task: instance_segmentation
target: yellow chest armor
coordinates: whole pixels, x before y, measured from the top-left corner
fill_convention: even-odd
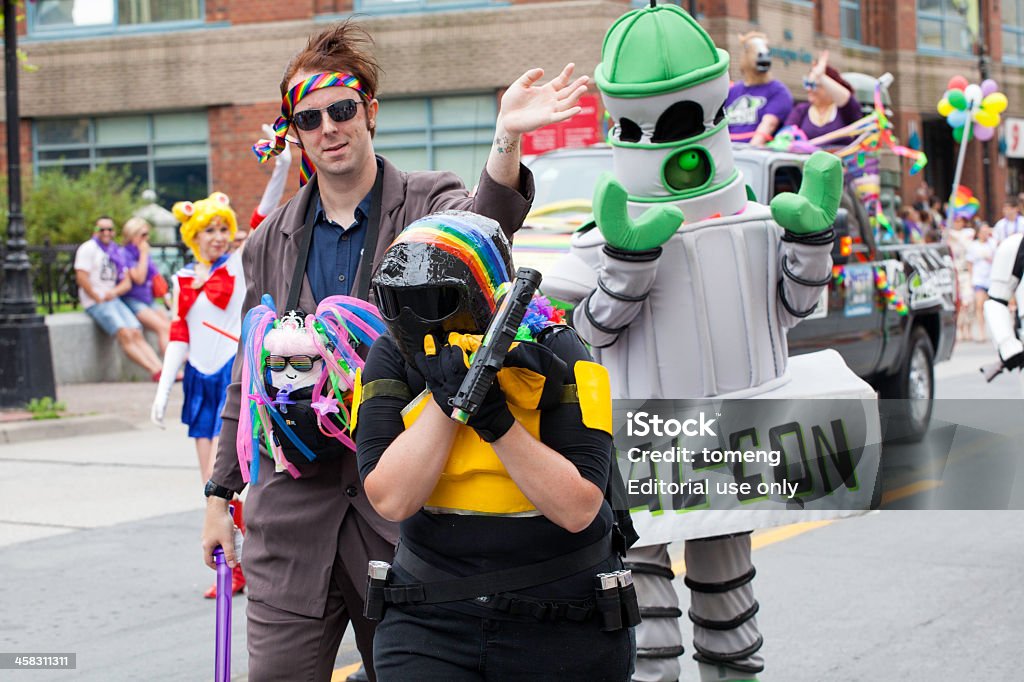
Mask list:
[[[473,428],[460,424],[441,476],[423,508],[433,512],[514,516],[535,516],[541,514],[512,479],[491,445],[478,436]],[[583,425],[612,434],[610,388],[607,371],[596,363],[581,360],[574,364],[575,383],[563,386],[561,402],[579,403]],[[507,366],[498,372],[497,379],[506,397],[511,413],[531,436],[539,440],[541,411],[537,409],[544,389],[545,376],[525,368]],[[360,373],[353,391],[352,428],[356,427],[360,404],[378,394],[398,395],[393,384],[400,384],[408,394],[406,384],[393,380],[379,380],[363,386]],[[432,397],[425,389],[402,410],[402,417],[407,429],[414,423]],[[466,345],[473,351],[479,343],[478,337],[466,337]]]
[[[442,513],[489,514],[508,516],[531,516],[539,514],[532,502],[524,495],[510,476],[491,445],[485,441],[470,426],[460,425],[444,468],[434,489],[424,506],[425,510]],[[516,368],[506,368],[499,371],[498,379],[509,398],[509,408],[516,420],[535,438],[539,439],[540,411],[516,406],[511,392],[506,389],[510,373],[537,374]],[[425,390],[403,412],[403,421],[408,429],[418,418],[428,401],[434,400]]]

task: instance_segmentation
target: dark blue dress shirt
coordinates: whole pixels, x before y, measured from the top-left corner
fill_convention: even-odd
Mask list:
[[[355,221],[345,228],[330,220],[323,209],[319,194],[315,198],[315,221],[306,272],[316,302],[333,295],[351,295],[364,246],[371,203],[372,192],[364,197],[355,210]]]

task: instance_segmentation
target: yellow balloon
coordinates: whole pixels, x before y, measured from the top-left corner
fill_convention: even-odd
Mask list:
[[[937,109],[938,113],[944,118],[948,116],[954,109],[951,103],[947,99],[943,98],[938,102]]]
[[[985,127],[994,128],[998,126],[1000,121],[1000,117],[999,114],[986,109],[981,109],[974,113],[974,118],[976,122]]]
[[[999,114],[1006,110],[1008,103],[1006,95],[1000,92],[996,92],[989,95],[984,98],[981,105],[983,108],[995,114]]]

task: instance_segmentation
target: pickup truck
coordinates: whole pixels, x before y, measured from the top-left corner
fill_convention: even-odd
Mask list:
[[[955,338],[955,274],[949,248],[941,244],[878,243],[863,204],[846,191],[835,226],[837,238],[833,250],[834,276],[815,313],[787,333],[791,356],[828,348],[837,349],[852,370],[875,388],[884,400],[881,404],[887,426],[885,439],[919,440],[929,428],[934,392],[933,364],[950,358]],[[611,149],[604,144],[586,148],[559,150],[538,156],[528,162],[537,179],[538,197],[536,208],[514,240],[513,254],[517,264],[545,270],[568,248],[569,234],[585,220],[595,179],[601,170],[612,170]],[[778,192],[799,191],[805,155],[739,146],[734,147],[735,162],[758,201],[768,203]],[[886,281],[897,297],[890,303],[876,285],[876,273],[885,273]],[[905,303],[905,315],[897,309],[897,300]]]
[[[836,240],[832,255],[835,267],[833,280],[814,314],[787,333],[791,356],[831,347],[838,351],[852,370],[876,388],[883,399],[882,410],[888,420],[887,439],[919,440],[929,428],[934,392],[934,363],[950,359],[955,339],[956,321],[956,279],[951,255],[946,244],[879,243],[862,203],[846,190],[835,226]],[[766,203],[779,192],[799,190],[804,155],[749,148],[734,149],[736,163],[758,200]],[[884,273],[888,284],[905,306],[905,315],[876,287],[876,273]],[[884,173],[886,157],[881,158]]]

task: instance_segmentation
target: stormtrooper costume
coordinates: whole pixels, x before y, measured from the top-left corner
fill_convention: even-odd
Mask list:
[[[989,334],[996,348],[1003,366],[1007,369],[1018,369],[1024,365],[1024,346],[1017,334],[1017,323],[1008,307],[1010,299],[1016,297],[1018,316],[1024,311],[1024,288],[1020,285],[1024,277],[1024,233],[1018,233],[1011,236],[999,244],[993,260],[990,287],[988,291],[989,298],[984,302],[984,314]]]

